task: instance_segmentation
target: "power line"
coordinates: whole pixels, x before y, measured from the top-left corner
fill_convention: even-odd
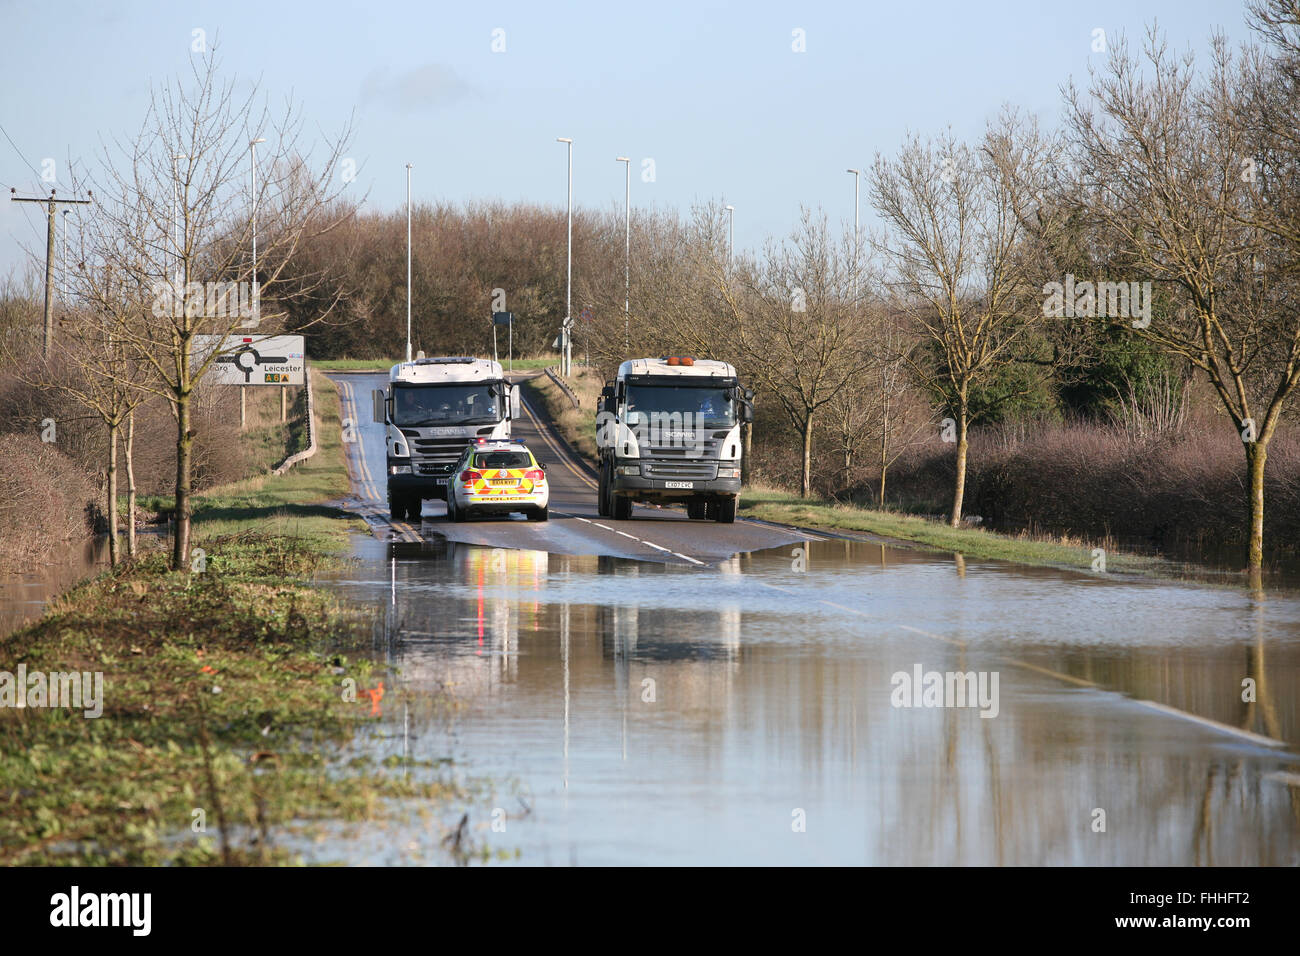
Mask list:
[[[2,125],[0,125],[0,131],[25,165],[40,179],[40,172],[30,163],[22,152],[17,146]]]

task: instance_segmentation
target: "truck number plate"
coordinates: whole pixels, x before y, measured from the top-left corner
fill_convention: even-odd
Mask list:
[[[448,482],[448,478],[444,477],[435,479],[435,483],[439,485],[446,485]]]
[[[665,481],[665,488],[672,489],[692,489],[694,483],[690,481]]]

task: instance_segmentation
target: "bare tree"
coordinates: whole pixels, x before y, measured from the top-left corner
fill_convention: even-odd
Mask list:
[[[94,300],[93,279],[106,268],[118,277],[134,310],[111,310],[113,339],[153,371],[148,388],[167,400],[176,423],[175,526],[171,560],[175,569],[186,565],[189,548],[194,430],[191,405],[195,390],[218,358],[217,349],[196,350],[198,335],[224,337],[277,322],[276,295],[303,295],[309,285],[298,275],[290,283],[284,270],[306,237],[328,231],[348,209],[332,205],[343,182],[336,167],[348,133],[325,145],[323,161],[314,173],[302,136],[303,120],[292,104],[274,116],[256,89],[237,96],[234,81],[219,81],[215,54],[196,62],[191,80],[156,90],[139,136],[105,157],[102,181],[96,183],[91,242],[74,277],[74,291],[81,298]],[[251,190],[250,144],[265,140],[257,159],[256,193]],[[258,254],[256,270],[251,255],[255,228]]]
[[[946,134],[931,142],[912,135],[894,160],[877,156],[870,177],[870,195],[887,231],[876,243],[887,264],[895,308],[905,315],[928,347],[908,354],[908,364],[920,382],[943,401],[953,417],[951,429],[956,448],[956,476],[950,522],[957,527],[962,514],[973,391],[1002,365],[1017,358],[1016,350],[1042,313],[1036,249],[1055,225],[1055,213],[1043,200],[1053,147],[1032,122],[1008,112],[989,128],[979,149],[973,152]]]
[[[852,235],[837,241],[831,237],[825,215],[803,210],[802,222],[783,245],[768,245],[763,263],[705,261],[716,305],[706,311],[723,319],[717,337],[763,394],[776,400],[801,439],[800,476],[801,496],[812,494],[813,436],[819,411],[859,379],[872,362],[865,338],[866,319],[850,290],[865,284]]]
[[[1160,288],[1168,304],[1149,324],[1133,323],[1134,331],[1188,361],[1205,375],[1244,441],[1248,489],[1245,512],[1247,527],[1246,568],[1255,575],[1262,569],[1265,465],[1269,448],[1287,401],[1300,381],[1300,311],[1294,307],[1295,232],[1288,241],[1285,206],[1296,207],[1294,134],[1253,136],[1242,96],[1270,69],[1248,52],[1236,56],[1221,37],[1215,40],[1208,75],[1198,80],[1191,55],[1173,57],[1154,28],[1144,44],[1145,65],[1121,43],[1114,45],[1106,68],[1092,76],[1090,103],[1074,87],[1067,90],[1069,132],[1077,175],[1077,201],[1091,215],[1100,242],[1112,250],[1111,265]]]

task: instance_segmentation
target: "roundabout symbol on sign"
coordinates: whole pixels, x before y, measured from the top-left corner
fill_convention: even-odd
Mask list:
[[[288,361],[288,356],[261,356],[252,345],[245,343],[231,355],[216,357],[215,362],[225,364],[234,364],[243,374],[246,385],[251,381],[251,376],[259,364],[281,364]]]

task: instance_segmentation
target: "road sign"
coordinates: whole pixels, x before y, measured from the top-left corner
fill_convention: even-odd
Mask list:
[[[304,385],[304,337],[300,335],[232,335],[228,336],[196,335],[193,340],[193,360],[197,363],[204,361],[214,350],[219,352],[207,374],[207,380],[216,384],[243,385]]]
[[[492,315],[493,325],[511,326],[513,321],[513,314],[510,312],[495,312]]]
[[[582,309],[580,316],[581,320],[585,322],[590,322],[593,318],[593,313],[590,307]]]

